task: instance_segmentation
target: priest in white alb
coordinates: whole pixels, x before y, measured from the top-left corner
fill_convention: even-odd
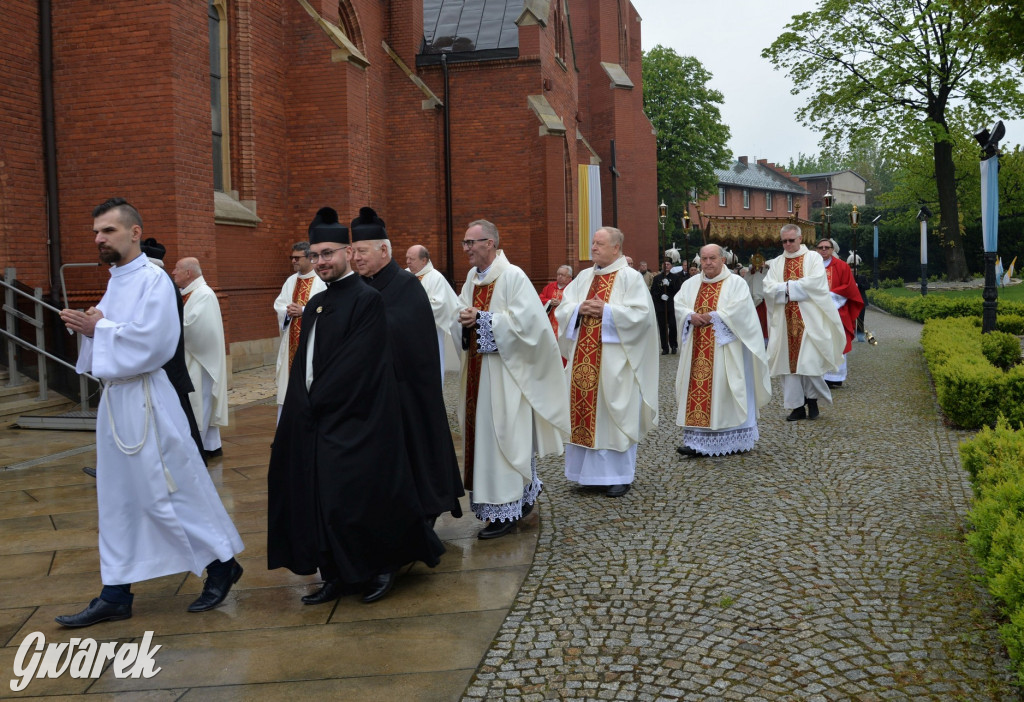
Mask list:
[[[678,408],[676,423],[683,428],[683,443],[676,449],[683,456],[721,455],[751,450],[759,438],[757,422],[758,410],[771,399],[771,384],[762,332],[755,306],[746,281],[726,268],[724,250],[714,243],[700,249],[702,274],[688,278],[674,297],[674,307],[680,332],[680,357],[675,386]]]
[[[445,277],[433,267],[428,250],[424,246],[416,244],[408,249],[406,255],[407,270],[417,277],[426,292],[431,305],[435,326],[440,357],[442,385],[446,370],[458,370],[458,354],[455,346],[456,340],[452,337],[451,326],[457,317],[460,306],[459,298]]]
[[[560,331],[571,343],[566,374],[570,399],[571,436],[567,445],[565,470],[567,479],[582,485],[605,486],[608,497],[620,497],[628,492],[635,476],[637,444],[657,423],[658,404],[659,333],[651,295],[640,273],[631,268],[622,252],[625,236],[617,228],[605,227],[594,232],[591,250],[594,266],[581,272],[565,289],[556,313]]]
[[[132,583],[188,571],[198,574],[208,571],[202,594],[187,607],[190,612],[206,611],[220,604],[243,572],[234,557],[244,546],[218,495],[194,441],[179,397],[162,366],[174,356],[181,331],[173,282],[141,252],[142,221],[137,210],[122,198],[113,198],[93,210],[95,239],[102,262],[112,264],[107,290],[97,305],[85,311],[65,309],[60,315],[67,328],[82,335],[76,370],[90,373],[104,381],[96,425],[98,532],[102,591],[83,611],[55,618],[64,627],[75,628],[132,617]]]
[[[472,266],[462,290],[457,326],[452,328],[462,347],[461,399],[458,411],[464,442],[464,482],[474,514],[490,523],[477,534],[480,539],[494,539],[510,533],[520,519],[531,511],[542,489],[535,457],[561,453],[570,422],[561,359],[555,337],[532,283],[521,269],[511,264],[500,249],[497,227],[486,219],[471,222],[462,243]]]
[[[172,275],[181,292],[184,305],[184,340],[186,364],[195,390],[189,394],[207,458],[223,455],[220,427],[229,425],[227,390],[228,381],[224,330],[219,302],[214,291],[206,282],[197,259],[189,256],[178,261]]]
[[[786,420],[816,419],[819,415],[818,401],[832,402],[831,394],[823,376],[841,365],[846,339],[844,328],[832,298],[822,256],[802,244],[802,232],[796,224],[788,223],[781,228],[780,237],[784,253],[771,261],[762,283],[769,319],[768,365],[772,376],[781,376],[784,408],[791,411]]]
[[[302,241],[294,244],[291,249],[290,258],[294,273],[287,278],[273,305],[277,317],[278,329],[282,332],[276,364],[277,400],[278,416],[279,420],[287,390],[289,375],[300,337],[303,310],[310,297],[326,289],[326,285],[317,275],[309,258],[309,241]],[[314,219],[311,229],[319,220]]]

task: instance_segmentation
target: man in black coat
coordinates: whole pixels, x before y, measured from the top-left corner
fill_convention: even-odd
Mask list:
[[[658,325],[662,351],[662,355],[666,355],[670,352],[676,355],[679,340],[673,302],[672,299],[686,278],[681,272],[674,272],[672,262],[667,259],[663,263],[662,272],[655,276],[651,285],[651,293]]]
[[[407,454],[416,484],[424,518],[431,523],[443,512],[451,512],[456,518],[462,515],[459,499],[464,491],[443,397],[439,355],[432,309],[425,290],[415,276],[401,269],[393,259],[385,225],[372,208],[364,207],[350,226],[353,256],[352,265],[367,284],[381,293],[385,306],[395,374],[398,385]]]
[[[303,314],[301,334],[273,446],[268,476],[268,568],[285,567],[298,574],[322,573],[324,585],[302,599],[305,604],[319,604],[362,589],[364,603],[378,600],[392,588],[395,570],[417,559],[433,567],[445,549],[424,519],[404,446],[399,394],[394,376],[384,303],[380,294],[362,282],[349,266],[352,254],[347,228],[339,224],[334,209],[322,208],[310,229],[310,259],[329,288],[309,299]]]

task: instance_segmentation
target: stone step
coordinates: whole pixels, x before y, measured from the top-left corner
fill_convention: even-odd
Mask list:
[[[0,424],[8,424],[23,414],[53,414],[71,410],[76,408],[77,404],[65,397],[51,390],[46,400],[40,400],[38,396],[39,391],[37,382],[27,380],[23,385],[12,388],[5,386],[0,387]]]

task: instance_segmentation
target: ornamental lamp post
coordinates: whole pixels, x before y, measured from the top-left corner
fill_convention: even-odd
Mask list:
[[[681,219],[684,237],[684,260],[688,260],[688,245],[691,227],[691,219],[688,213],[689,203],[687,203],[685,212]]]
[[[882,217],[882,215],[878,215],[871,221],[874,229],[873,238],[873,261],[872,265],[873,281],[873,288],[878,290],[879,282],[878,257],[879,255],[878,249],[879,231],[878,224]]]
[[[858,272],[858,258],[857,254],[858,242],[858,235],[857,231],[859,226],[860,218],[860,214],[855,203],[850,214],[850,223],[853,235],[853,248],[852,252],[853,258],[853,272],[855,280]]]
[[[831,239],[831,221],[832,209],[834,198],[829,188],[823,196],[823,203],[824,205],[822,214],[826,238]]]
[[[664,234],[667,218],[667,205],[663,200],[659,206],[659,219],[662,231]]]
[[[995,330],[996,324],[998,291],[996,285],[995,263],[998,244],[998,165],[999,156],[998,142],[1005,134],[1005,128],[1002,121],[997,121],[990,129],[983,129],[974,135],[982,149],[980,166],[981,170],[982,225],[983,235],[985,270],[985,282],[983,293],[982,333],[987,333]]]
[[[932,214],[930,210],[926,205],[922,205],[917,215],[920,225],[920,249],[921,271],[921,293],[923,297],[927,294],[927,220]]]

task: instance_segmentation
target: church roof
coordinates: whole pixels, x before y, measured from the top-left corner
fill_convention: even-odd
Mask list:
[[[518,28],[516,21],[523,12],[523,0],[423,0],[424,16],[424,40],[421,52],[417,59],[419,65],[439,63],[441,54],[447,54],[449,62],[464,61],[476,61],[518,57]]]

